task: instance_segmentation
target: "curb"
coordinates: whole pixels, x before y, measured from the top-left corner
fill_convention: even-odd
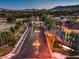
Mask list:
[[[51,55],[51,57],[56,59],[53,55],[52,57],[52,52],[50,47],[49,42],[46,35],[46,32],[44,32],[46,37],[48,48]]]
[[[66,56],[68,57],[79,58],[79,56]]]

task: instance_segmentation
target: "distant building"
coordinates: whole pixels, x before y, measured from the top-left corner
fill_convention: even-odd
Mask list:
[[[60,17],[55,17],[54,19],[58,20],[62,19]]]
[[[43,21],[39,21],[39,17],[37,15],[32,22],[33,25],[36,26],[43,26]]]

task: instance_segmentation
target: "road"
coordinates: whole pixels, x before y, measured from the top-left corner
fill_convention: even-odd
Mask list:
[[[9,59],[18,59],[29,58],[33,59],[31,58],[38,58],[36,59],[40,58],[44,59],[48,58],[52,58],[51,57],[48,47],[47,42],[45,36],[43,27],[38,27],[38,29],[40,32],[39,33],[35,33],[35,29],[34,31],[35,27],[33,26],[32,26],[30,31],[22,46],[20,50],[17,54],[18,55],[16,55]],[[39,51],[35,50],[35,46],[34,48],[33,43],[37,40],[38,40],[40,44],[39,50],[37,50]],[[38,35],[38,36],[37,37],[37,35]]]

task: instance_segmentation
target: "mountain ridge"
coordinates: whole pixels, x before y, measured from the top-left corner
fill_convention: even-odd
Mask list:
[[[69,5],[67,6],[57,6],[48,10],[48,11],[53,12],[57,12],[62,11],[60,12],[68,11],[72,12],[73,11],[79,11],[79,5]],[[4,8],[0,8],[0,11],[29,11],[27,12],[36,11],[40,11],[40,9],[25,9],[21,10],[10,9]],[[44,9],[41,9],[42,10],[44,11]],[[46,10],[46,9],[45,8],[45,10]]]

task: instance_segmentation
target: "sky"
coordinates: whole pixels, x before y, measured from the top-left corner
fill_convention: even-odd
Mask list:
[[[60,6],[73,5],[79,5],[79,0],[0,0],[0,8],[4,8],[13,9],[19,9],[17,10],[22,9],[34,9],[32,8],[39,9],[47,9],[54,8],[56,6]]]

